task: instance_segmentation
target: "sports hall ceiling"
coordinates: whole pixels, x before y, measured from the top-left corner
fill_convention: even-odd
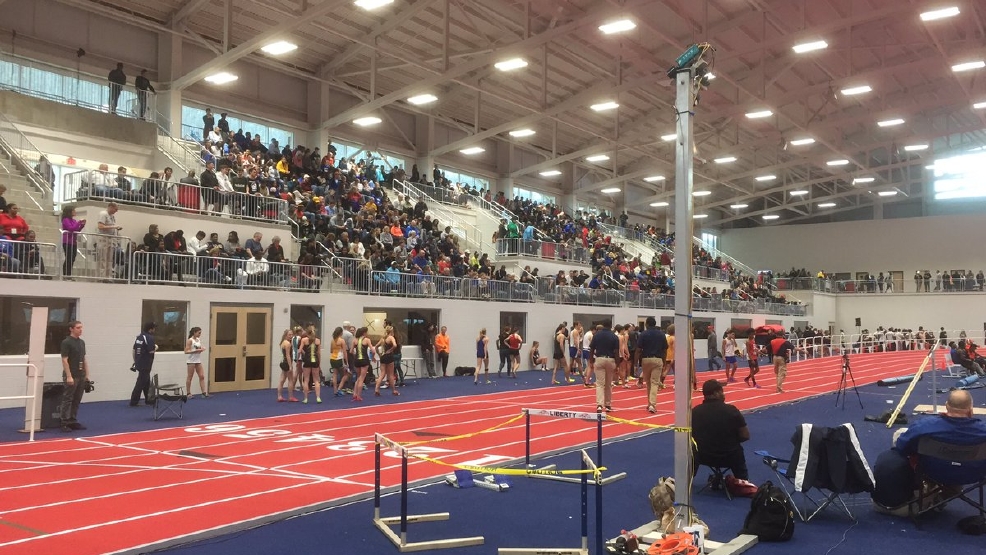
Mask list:
[[[271,40],[287,39],[300,45],[276,64],[351,91],[367,101],[326,121],[330,129],[391,103],[426,112],[479,136],[436,149],[435,155],[455,152],[489,136],[540,152],[544,162],[513,172],[513,178],[542,179],[538,173],[568,163],[579,167],[578,196],[589,199],[606,187],[628,188],[638,213],[659,213],[650,203],[673,200],[674,142],[660,138],[675,132],[674,91],[664,72],[690,43],[708,41],[716,48],[711,88],[702,92],[695,119],[695,190],[710,192],[695,199],[695,212],[709,214],[709,224],[727,227],[874,217],[874,208],[923,204],[932,158],[983,145],[986,110],[972,107],[986,100],[986,69],[954,72],[955,64],[986,59],[986,1],[968,0],[399,0],[370,12],[349,0],[58,0],[112,17],[170,26],[221,53],[227,10],[233,15],[228,30],[234,53],[273,67],[270,58],[256,50]],[[637,28],[607,36],[597,27],[625,17]],[[923,22],[921,13],[950,6],[959,8],[959,16]],[[497,71],[493,62],[521,55],[529,65],[515,71]],[[439,99],[428,106],[409,107],[406,98],[427,91]],[[826,48],[799,54],[793,46],[824,40]],[[523,127],[537,132],[519,140],[506,132]],[[617,101],[617,108],[596,113],[589,105]],[[590,164],[585,157],[607,153],[609,161]],[[900,118],[905,123],[881,128],[877,122]],[[841,91],[865,86],[872,90],[852,96]],[[745,114],[766,110],[773,114],[753,120]],[[665,175],[666,181],[643,181],[654,175]],[[736,157],[735,163],[715,163],[723,157]]]

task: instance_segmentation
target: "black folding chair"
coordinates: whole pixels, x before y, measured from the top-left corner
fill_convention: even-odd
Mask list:
[[[954,500],[960,500],[977,509],[981,518],[986,517],[986,507],[984,507],[984,488],[986,488],[986,441],[970,445],[959,445],[942,441],[929,435],[918,439],[918,461],[915,472],[919,492],[917,502],[908,504],[909,517],[916,522],[918,516],[939,508]],[[978,492],[978,501],[969,495]],[[922,486],[929,483],[928,488]],[[928,499],[933,500],[926,505]]]
[[[158,374],[153,374],[151,381],[151,388],[153,396],[154,420],[158,420],[163,416],[170,414],[180,419],[183,417],[183,406],[187,400],[187,396],[182,385],[178,384],[168,384],[160,385],[158,381]]]
[[[842,496],[874,491],[875,483],[872,472],[859,447],[859,443],[852,425],[847,423],[835,428],[816,427],[811,424],[800,424],[792,438],[794,449],[790,459],[777,458],[765,451],[755,451],[778,478],[777,482],[785,492],[802,521],[808,522],[824,510],[832,506],[853,521],[856,520]],[[795,498],[795,493],[802,498],[800,505]]]

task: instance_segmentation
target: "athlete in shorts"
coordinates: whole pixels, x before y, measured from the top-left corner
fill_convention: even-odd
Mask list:
[[[735,373],[737,369],[737,356],[739,349],[735,336],[735,331],[729,328],[722,342],[722,351],[724,355],[727,383],[732,383],[736,381],[735,377]]]
[[[569,348],[569,353],[570,361],[568,370],[569,374],[569,381],[573,382],[576,376],[582,376],[582,357],[581,346],[583,330],[580,322],[575,322],[569,334],[570,343]]]
[[[755,332],[752,328],[749,332],[746,347],[746,355],[748,359],[749,375],[744,378],[744,382],[749,386],[760,389],[755,377],[759,370],[759,356],[761,351],[760,347],[756,344],[755,337]]]

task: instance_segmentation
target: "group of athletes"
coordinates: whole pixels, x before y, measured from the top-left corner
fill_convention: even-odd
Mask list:
[[[352,378],[352,402],[363,401],[362,393],[373,361],[379,362],[379,375],[375,380],[374,396],[381,396],[380,390],[389,388],[394,396],[401,395],[397,388],[401,346],[390,321],[385,321],[384,334],[375,344],[369,336],[367,327],[355,328],[348,320],[332,332],[329,348],[330,381],[334,396],[340,397],[347,394],[346,384]],[[313,389],[316,403],[322,403],[321,392],[322,384],[329,386],[322,372],[322,343],[314,324],[304,328],[300,326],[284,330],[280,342],[281,360],[279,364],[281,375],[277,390],[277,402],[298,402],[294,394],[300,384],[302,395],[301,402],[307,404]]]
[[[759,358],[766,355],[773,364],[776,381],[776,391],[783,394],[783,383],[786,377],[786,365],[796,348],[782,336],[772,335],[767,346],[758,345],[753,329],[749,330],[745,341],[738,339],[735,330],[729,328],[723,336],[721,350],[725,364],[726,383],[735,383],[739,358],[746,356],[749,371],[743,382],[751,388],[760,388],[756,377],[760,370]],[[581,322],[576,322],[570,328],[565,321],[555,329],[551,361],[551,384],[574,383],[579,379],[586,388],[595,387],[593,363],[590,357],[590,346],[594,332],[603,329],[602,325],[591,326],[585,330]],[[645,388],[641,352],[638,339],[643,330],[635,324],[615,325],[613,331],[619,339],[619,352],[616,359],[615,386]],[[675,372],[675,326],[671,324],[664,330],[667,346],[661,371],[658,388],[663,389],[666,376]],[[531,361],[534,367],[546,370],[549,360],[540,354],[539,345],[535,340],[531,352]],[[697,389],[694,362],[690,369],[690,381],[693,389]],[[563,381],[556,379],[559,370]]]

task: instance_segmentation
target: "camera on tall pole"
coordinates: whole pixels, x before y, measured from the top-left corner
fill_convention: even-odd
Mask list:
[[[678,361],[675,378],[675,436],[674,440],[676,497],[676,525],[678,529],[691,523],[692,518],[691,489],[692,478],[691,415],[691,373],[693,352],[691,331],[692,309],[691,280],[692,276],[693,196],[693,109],[698,104],[699,92],[709,84],[709,74],[714,57],[714,48],[708,43],[692,44],[679,58],[667,73],[676,83],[676,151],[674,272],[675,276],[675,306],[674,323],[678,340],[675,344],[674,358]],[[710,57],[709,62],[704,59],[707,53]]]

